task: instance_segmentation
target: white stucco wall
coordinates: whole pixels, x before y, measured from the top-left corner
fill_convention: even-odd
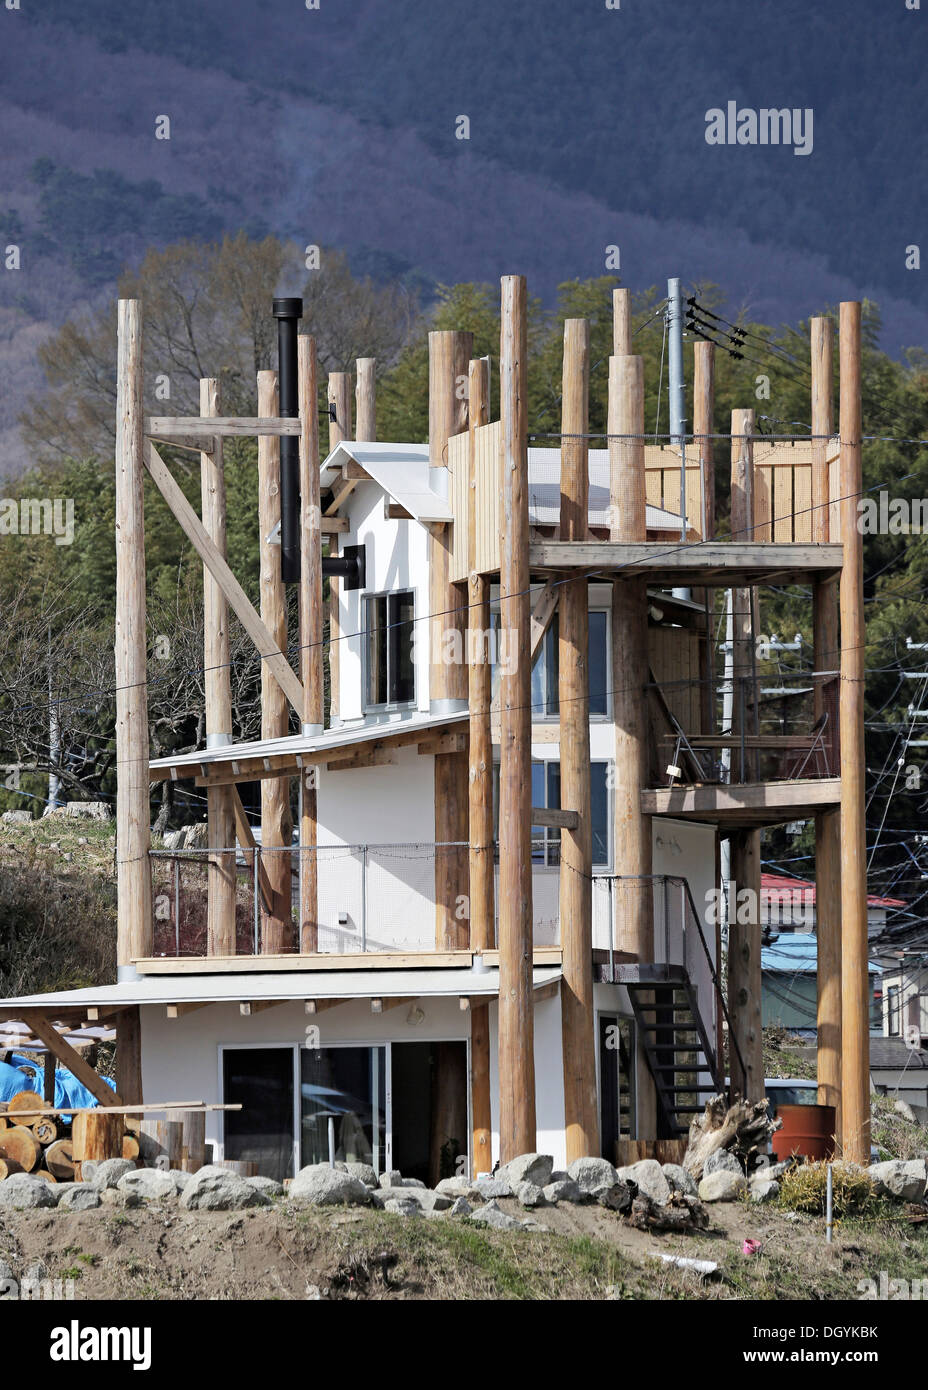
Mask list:
[[[557,996],[538,1003],[534,1012],[534,1058],[535,1062],[537,1151],[553,1155],[555,1169],[564,1169],[566,1162],[566,1150],[564,1132],[564,1094],[561,1040],[561,999]],[[498,1029],[498,1002],[493,1002],[490,1007],[490,1064],[491,1112],[493,1163],[498,1163],[500,1156],[500,1107]]]

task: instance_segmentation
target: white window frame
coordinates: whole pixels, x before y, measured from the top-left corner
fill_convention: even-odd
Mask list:
[[[403,585],[397,588],[388,590],[366,591],[360,596],[362,707],[363,712],[377,715],[410,710],[417,707],[419,676],[417,653],[420,645],[416,640],[417,629],[416,624],[419,611],[418,590],[414,585]],[[413,696],[407,701],[388,701],[381,703],[374,703],[369,700],[369,644],[371,633],[368,623],[369,602],[382,598],[389,600],[405,594],[411,595],[413,601],[412,636]]]

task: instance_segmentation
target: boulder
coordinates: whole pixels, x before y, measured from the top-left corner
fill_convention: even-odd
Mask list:
[[[382,1206],[383,1210],[407,1217],[424,1215],[423,1208],[414,1198],[406,1197],[390,1197],[383,1201]]]
[[[107,803],[87,801],[71,801],[62,806],[49,809],[43,814],[43,818],[65,819],[78,819],[100,821],[110,821],[113,817],[112,808]]]
[[[141,1208],[144,1204],[144,1200],[138,1193],[121,1191],[117,1188],[105,1188],[100,1191],[101,1205],[124,1209]]]
[[[757,1203],[771,1201],[778,1197],[780,1190],[780,1183],[775,1179],[768,1179],[763,1181],[754,1181],[750,1183],[749,1190],[751,1201]]]
[[[553,1181],[543,1189],[545,1199],[550,1204],[556,1204],[560,1202],[581,1203],[585,1200],[584,1195],[578,1185],[572,1179],[566,1178]]]
[[[640,1191],[658,1205],[665,1205],[669,1202],[672,1190],[659,1162],[653,1159],[646,1159],[616,1170],[618,1178],[625,1182],[634,1182]]]
[[[57,1204],[60,1211],[80,1211],[98,1208],[102,1205],[102,1195],[100,1190],[92,1184],[80,1182],[67,1184],[66,1189],[59,1198]]]
[[[487,1201],[503,1197],[508,1197],[513,1195],[509,1182],[503,1177],[491,1175],[485,1179],[482,1174],[478,1179],[476,1186],[476,1194],[479,1200]]]
[[[524,1181],[519,1184],[515,1194],[521,1206],[528,1208],[534,1208],[547,1205],[543,1189],[536,1184],[528,1181]]]
[[[790,1159],[785,1161],[773,1163],[762,1163],[753,1169],[748,1176],[750,1183],[758,1182],[777,1181],[789,1170],[796,1166],[796,1160]]]
[[[383,1188],[401,1187],[403,1181],[401,1172],[398,1170],[391,1170],[380,1175],[379,1180],[379,1186]]]
[[[459,1196],[454,1200],[448,1214],[453,1217],[462,1217],[469,1216],[473,1209],[465,1196]]]
[[[477,1224],[500,1230],[519,1230],[526,1229],[525,1223],[517,1218],[509,1216],[500,1209],[495,1200],[491,1200],[483,1206],[472,1212],[467,1219]]]
[[[351,1162],[344,1165],[345,1171],[363,1183],[366,1187],[375,1188],[379,1185],[377,1174],[371,1165],[358,1162]]]
[[[154,1168],[141,1168],[124,1174],[116,1184],[117,1190],[126,1193],[135,1193],[147,1200],[174,1199],[178,1194],[178,1189],[171,1172]]]
[[[725,1149],[718,1149],[709,1154],[705,1161],[703,1169],[703,1177],[708,1176],[716,1172],[729,1172],[735,1175],[744,1175],[744,1170],[738,1159],[729,1151]]]
[[[87,1161],[82,1166],[82,1176],[85,1181],[89,1181],[100,1190],[108,1188],[116,1188],[121,1178],[128,1173],[136,1171],[135,1161],[119,1158],[113,1158],[100,1161]]]
[[[720,1168],[703,1177],[698,1188],[698,1197],[704,1202],[733,1201],[740,1197],[747,1189],[748,1183],[742,1171],[736,1173],[726,1168]]]
[[[680,1164],[664,1163],[662,1167],[662,1171],[671,1191],[694,1197],[697,1196],[697,1185],[694,1179]]]
[[[452,1198],[447,1195],[424,1188],[402,1186],[393,1188],[381,1188],[370,1194],[371,1200],[375,1206],[387,1209],[387,1203],[391,1201],[415,1201],[422,1212],[443,1211],[449,1209],[452,1204]]]
[[[327,1164],[316,1164],[305,1167],[295,1176],[288,1189],[288,1195],[291,1200],[316,1205],[368,1205],[371,1200],[371,1191],[356,1177],[332,1168]]]
[[[595,1201],[611,1210],[624,1211],[631,1206],[632,1194],[628,1184],[620,1179],[616,1170],[608,1160],[594,1157],[581,1157],[573,1162],[568,1169],[569,1179],[575,1182],[585,1199]]]
[[[550,1182],[553,1169],[553,1160],[552,1156],[536,1153],[528,1153],[517,1157],[502,1167],[498,1174],[498,1178],[509,1183],[511,1190],[515,1193],[523,1182],[542,1188]]]
[[[17,1210],[25,1210],[52,1207],[56,1205],[50,1190],[51,1185],[43,1181],[33,1179],[29,1174],[14,1174],[0,1183],[0,1208],[7,1208]]]
[[[283,1196],[284,1188],[282,1183],[269,1177],[258,1175],[245,1177],[244,1181],[270,1198]]]
[[[0,815],[0,823],[17,824],[26,824],[32,822],[33,816],[29,810],[9,810]]]
[[[269,1198],[253,1186],[244,1178],[228,1169],[212,1165],[208,1165],[197,1172],[186,1185],[180,1199],[180,1206],[188,1210],[237,1210],[253,1207],[270,1205]]]
[[[434,1191],[453,1199],[462,1197],[470,1201],[475,1200],[479,1195],[477,1183],[459,1176],[439,1180]]]
[[[906,1161],[900,1160],[891,1160],[871,1165],[867,1171],[874,1184],[877,1195],[886,1196],[907,1202],[918,1203],[924,1200],[926,1189],[926,1164],[924,1159]]]

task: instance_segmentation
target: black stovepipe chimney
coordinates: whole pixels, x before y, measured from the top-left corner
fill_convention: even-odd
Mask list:
[[[280,541],[281,579],[285,584],[298,582],[300,575],[300,518],[299,441],[296,436],[282,436],[280,440]],[[297,296],[273,299],[273,313],[278,322],[279,390],[279,413],[282,418],[295,418],[299,415],[297,349],[297,327],[303,312],[303,300]]]

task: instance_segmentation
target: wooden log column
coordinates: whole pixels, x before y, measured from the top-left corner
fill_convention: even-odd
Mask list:
[[[141,1026],[139,1006],[128,1006],[116,1015],[115,1081],[117,1094],[128,1103],[141,1104],[143,1100]],[[54,1074],[55,1070],[53,1054],[48,1051],[47,1058],[52,1058],[51,1073],[51,1102],[54,1103]],[[48,1086],[46,1085],[44,1098],[48,1099]]]
[[[134,960],[152,954],[152,917],[150,852],[149,753],[147,694],[146,599],[143,472],[142,327],[140,301],[119,300],[118,327],[115,480],[116,593],[115,642],[117,774],[117,966],[132,974]]]
[[[368,357],[356,359],[356,388],[355,437],[357,441],[376,441],[376,359]]]
[[[468,788],[469,760],[467,752],[437,753],[434,758],[435,846],[454,846],[435,850],[436,950],[467,949],[470,937],[469,921],[461,906],[469,897],[468,838]],[[465,709],[468,695],[468,667],[465,651],[467,589],[451,582],[452,527],[431,526],[429,542],[429,704],[433,714]],[[467,428],[469,362],[473,346],[472,333],[442,331],[429,333],[429,460],[433,489],[448,495],[450,484],[447,474],[449,438]]]
[[[841,927],[840,810],[816,814],[815,823],[816,925],[817,949],[817,1071],[819,1103],[834,1106],[839,1113],[837,1130],[840,1134],[841,1054]],[[812,538],[815,543],[827,543],[830,538],[828,443],[834,432],[833,389],[833,359],[834,325],[830,318],[816,317],[811,320],[812,426]],[[813,588],[814,671],[837,671],[840,660],[838,625],[838,586],[835,580],[815,580]],[[838,768],[838,678],[816,677],[814,691],[814,718],[828,715],[825,732],[830,774],[835,775]]]
[[[303,731],[312,736],[323,732],[324,712],[323,581],[322,577],[320,479],[319,472],[319,428],[317,406],[317,361],[315,340],[309,335],[298,336],[298,381],[301,428],[299,457],[301,508],[300,535],[301,565],[299,595],[300,668],[304,692]],[[317,857],[318,769],[314,766],[302,770],[300,801],[300,952],[311,953],[318,949],[318,866]]]
[[[350,440],[352,436],[351,398],[352,390],[350,373],[330,373],[327,385],[327,400],[329,409],[328,450],[330,454],[342,440]],[[340,723],[340,673],[341,629],[339,592],[340,586],[338,578],[329,577],[329,720],[332,727]],[[335,557],[338,553],[339,542],[336,534],[329,537],[329,555]]]
[[[842,1146],[844,1158],[861,1164],[869,1161],[870,1146],[869,1003],[866,856],[864,712],[865,634],[863,599],[863,547],[857,507],[862,488],[861,433],[861,304],[844,301],[840,307],[839,341],[840,361],[840,507],[843,565],[840,582],[841,668],[840,701],[841,795],[842,1021]]]
[[[568,1164],[580,1157],[599,1154],[600,1146],[596,1077],[592,953],[592,850],[588,648],[589,642],[588,581],[583,574],[560,587],[558,631],[561,807],[579,812],[578,828],[561,830],[559,888],[559,914],[563,969],[561,992],[562,1053],[564,1085],[566,1155]],[[584,319],[565,320],[562,379],[560,539],[584,542],[588,537],[589,494],[588,417],[590,359],[590,326]]]
[[[469,593],[467,653],[469,688],[469,897],[471,950],[481,953],[495,946],[495,884],[493,808],[493,765],[491,732],[490,581],[475,570],[477,529],[474,500],[476,493],[476,430],[489,420],[489,363],[477,358],[469,363],[468,384],[469,473],[468,540]],[[471,1097],[473,1173],[492,1171],[492,1136],[491,1132],[489,1002],[471,999]]]
[[[735,831],[730,838],[730,875],[735,885],[735,895],[747,888],[752,896],[743,898],[736,913],[729,913],[728,986],[730,1022],[744,1063],[743,1067],[733,1046],[731,1050],[730,1069],[733,1090],[749,1100],[761,1100],[764,1090],[761,1014],[760,830]],[[753,540],[754,497],[753,442],[755,418],[753,409],[732,411],[731,435],[731,531],[734,539]],[[752,588],[742,587],[733,590],[733,664],[734,690],[732,728],[735,735],[750,732],[751,686],[740,682],[751,677],[754,669],[753,652],[754,632]],[[732,749],[732,782],[741,780],[740,750]],[[753,759],[745,759],[745,779],[752,777]]]
[[[501,428],[500,488],[500,627],[517,659],[506,664],[501,673],[501,701],[499,850],[500,868],[499,940],[500,975],[499,994],[500,1153],[501,1163],[536,1148],[533,992],[533,927],[531,839],[531,697],[527,419],[526,415],[526,283],[522,276],[507,276],[502,279],[500,378]]]
[[[273,955],[293,949],[291,861],[292,824],[289,777],[262,779],[261,785],[262,864],[269,897],[262,910],[261,950]],[[279,438],[260,435],[258,445],[258,521],[260,536],[260,610],[262,619],[280,652],[287,653],[287,612],[285,588],[280,576],[280,551],[267,540],[280,518]],[[275,679],[262,663],[261,685],[262,739],[282,738],[289,732],[289,713],[287,700]],[[277,375],[272,371],[258,372],[258,416],[275,417],[278,412]]]
[[[209,857],[207,892],[207,955],[232,956],[236,951],[235,906],[236,891],[235,826],[232,789],[227,787],[207,787],[207,813]],[[227,599],[205,564],[203,568],[205,721],[207,748],[230,743],[232,734],[229,622]],[[212,441],[212,450],[201,452],[201,502],[203,526],[220,553],[226,559],[226,495],[221,437]],[[217,379],[200,380],[200,415],[204,417],[221,415],[220,387]]]
[[[703,485],[703,534],[705,539],[714,539],[716,532],[715,479],[713,427],[714,411],[715,344],[698,340],[694,345],[694,441],[699,451],[700,467]]]
[[[614,904],[616,945],[642,963],[655,961],[654,938],[651,818],[641,814],[641,792],[647,786],[649,746],[647,687],[649,676],[646,580],[619,578],[613,582],[612,617],[612,680],[615,732],[614,815]],[[646,505],[644,448],[644,366],[642,357],[627,355],[609,358],[608,422],[610,465],[610,538],[622,542],[646,541]],[[636,1049],[636,1139],[657,1139],[657,1100],[653,1079],[641,1049]]]

